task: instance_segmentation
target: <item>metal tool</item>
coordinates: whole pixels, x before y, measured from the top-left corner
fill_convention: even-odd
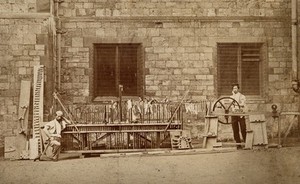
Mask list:
[[[45,155],[45,154],[48,149],[50,145],[50,140],[47,145],[43,151],[44,152],[40,153],[36,158],[35,157],[33,161],[40,160],[41,156],[44,155]]]
[[[24,126],[24,121],[27,110],[27,106],[23,106],[19,108],[24,109],[23,112],[22,116],[20,118],[19,116],[20,126],[20,131],[19,132],[20,134],[23,133],[25,134],[25,129],[24,128],[25,124]]]

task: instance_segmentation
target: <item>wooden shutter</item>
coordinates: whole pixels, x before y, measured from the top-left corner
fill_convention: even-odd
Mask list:
[[[231,95],[232,88],[232,84],[238,82],[238,69],[237,71],[238,65],[238,45],[236,44],[218,44],[218,66],[217,64],[218,70],[218,91],[219,95]]]
[[[118,96],[118,86],[123,84],[123,96],[141,96],[141,89],[143,89],[143,64],[141,48],[141,44],[95,44],[94,71],[94,92],[95,96]]]
[[[137,50],[137,61],[138,59],[137,66],[137,95],[143,98],[144,90],[144,53],[142,47],[142,46],[140,43],[139,46]]]
[[[260,67],[261,63],[260,50],[261,45],[259,44],[246,44],[248,45],[243,45],[241,48],[241,61],[242,59],[241,66],[241,88],[244,94],[251,95],[260,95]]]
[[[218,91],[219,95],[231,95],[232,88],[232,84],[239,83],[241,88],[242,93],[246,95],[260,95],[261,87],[260,81],[261,71],[261,43],[241,43],[243,44],[235,43],[219,43],[217,48],[218,50],[218,62],[217,66],[218,76]]]
[[[95,50],[95,65],[94,72],[95,70],[94,77],[95,75],[94,81],[95,96],[117,96],[118,92],[117,85],[117,79],[118,75],[116,69],[117,69],[116,60],[116,47],[113,45],[106,44],[102,44],[100,45],[96,45]]]
[[[123,95],[128,96],[133,96],[137,95],[137,46],[139,45],[133,44],[125,44],[120,46],[119,47],[119,52],[120,80],[120,84],[123,85]]]

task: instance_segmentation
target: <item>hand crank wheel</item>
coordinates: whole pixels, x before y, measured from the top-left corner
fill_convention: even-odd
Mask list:
[[[221,97],[223,98],[219,98],[214,104],[213,106],[213,110],[214,112],[217,107],[218,107],[218,103],[220,105],[222,109],[224,109],[225,114],[229,114],[230,109],[232,105],[237,106],[240,110],[240,106],[238,102],[234,99],[230,97]],[[225,121],[222,121],[218,119],[218,122],[222,124],[230,124],[232,123],[228,121],[229,117],[230,116],[225,115],[224,118],[225,116]],[[226,100],[224,99],[231,100],[231,104],[230,102],[229,105],[225,104],[223,104],[222,100]]]

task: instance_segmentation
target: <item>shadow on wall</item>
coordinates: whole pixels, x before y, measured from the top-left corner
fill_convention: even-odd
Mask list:
[[[50,12],[50,0],[38,0],[36,3],[37,8],[37,12],[43,13],[47,13]]]
[[[4,147],[0,147],[0,161],[1,159],[2,158],[4,157]]]

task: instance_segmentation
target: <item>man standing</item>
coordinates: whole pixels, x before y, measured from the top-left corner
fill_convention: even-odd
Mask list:
[[[236,142],[237,143],[241,143],[240,135],[239,131],[240,128],[242,136],[243,137],[243,141],[246,142],[246,128],[245,117],[243,116],[232,116],[232,126],[234,138]],[[233,84],[232,89],[232,96],[229,96],[232,98],[236,100],[239,104],[242,109],[245,109],[246,103],[245,105],[246,99],[246,97],[242,94],[239,91],[239,84]],[[240,144],[239,146],[238,144],[237,149],[241,149],[242,148]],[[237,105],[233,105],[233,108],[238,108],[238,106]]]
[[[63,113],[62,111],[58,111],[57,110],[55,119],[49,122],[45,125],[43,129],[48,139],[49,143],[52,148],[52,157],[53,161],[58,161],[58,159],[61,149],[61,131],[66,128],[66,125],[71,123],[67,120],[67,119],[63,117]]]

